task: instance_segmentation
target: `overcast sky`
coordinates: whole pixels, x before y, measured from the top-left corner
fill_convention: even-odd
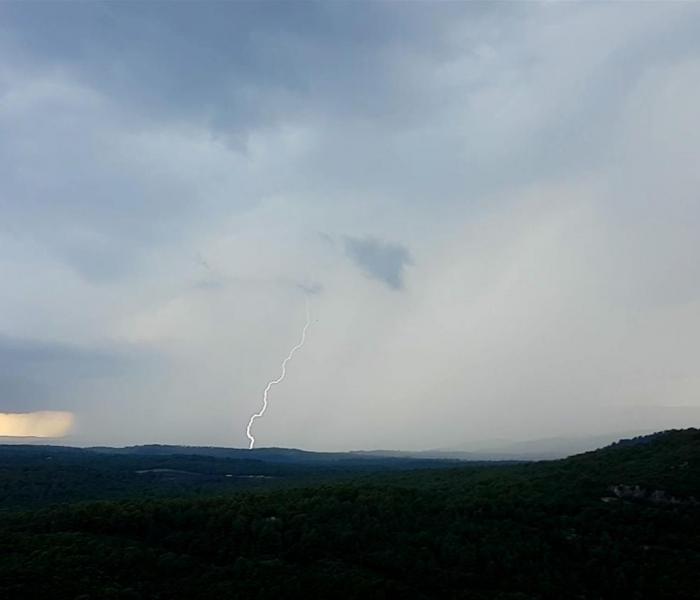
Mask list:
[[[245,423],[261,405],[262,391],[300,335],[308,297],[312,316],[306,344],[288,365],[288,378],[271,392],[268,413],[254,424],[258,445],[315,449],[467,447],[485,439],[520,439],[700,425],[700,3],[410,3],[4,2],[0,4],[0,412],[71,411],[76,427],[63,444],[177,443],[246,446]]]

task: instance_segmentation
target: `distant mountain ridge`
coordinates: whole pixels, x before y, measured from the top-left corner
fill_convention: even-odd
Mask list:
[[[634,431],[592,436],[546,438],[519,442],[495,442],[480,445],[468,450],[454,448],[411,451],[397,450],[362,450],[331,452],[319,452],[294,448],[268,447],[250,449],[213,446],[198,446],[159,444],[148,444],[119,447],[102,446],[82,447],[26,444],[27,448],[50,448],[62,451],[83,451],[114,455],[169,456],[184,455],[246,460],[257,460],[267,462],[304,464],[355,463],[375,460],[400,462],[410,460],[431,461],[488,462],[499,461],[514,462],[558,459],[605,447],[613,443],[631,443],[648,435],[653,436],[661,434]],[[17,449],[25,444],[10,444]]]
[[[279,448],[275,447],[247,449],[219,447],[148,444],[120,448],[104,447],[95,447],[85,448],[86,451],[108,454],[153,456],[158,455],[180,455],[209,456],[219,458],[255,460],[267,462],[283,463],[310,464],[346,462],[389,461],[412,461],[421,460],[432,461],[457,460],[446,457],[425,456],[421,457],[417,453],[401,452],[390,453],[367,451],[329,452],[317,452],[291,448]]]

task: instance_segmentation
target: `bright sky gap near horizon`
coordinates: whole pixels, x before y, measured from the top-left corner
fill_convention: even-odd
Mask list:
[[[456,448],[484,441],[696,426],[700,420],[700,42],[700,3],[416,3],[2,2],[0,6],[0,413],[73,413],[72,431],[61,443],[120,445],[152,442],[246,447],[245,423],[259,407],[262,389],[296,340],[306,294],[313,298],[313,340],[299,353],[257,435],[257,444],[324,450]]]

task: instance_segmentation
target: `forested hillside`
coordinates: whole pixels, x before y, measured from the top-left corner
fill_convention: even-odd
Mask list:
[[[172,446],[139,446],[127,448],[80,448],[26,445],[0,445],[0,510],[78,501],[107,499],[210,496],[217,493],[229,493],[253,489],[272,489],[348,479],[363,474],[394,471],[453,467],[457,461],[377,456],[360,456],[350,453],[319,453],[270,448],[250,450]]]
[[[423,471],[364,474],[355,481],[206,498],[142,499],[61,505],[29,511],[5,511],[0,520],[0,598],[112,599],[317,598],[456,598],[513,600],[610,598],[687,600],[700,598],[700,430],[688,429],[637,439],[559,461],[495,467],[465,467]]]

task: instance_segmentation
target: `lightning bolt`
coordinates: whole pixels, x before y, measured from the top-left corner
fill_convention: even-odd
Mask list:
[[[300,349],[305,343],[307,330],[310,325],[310,311],[308,298],[307,296],[305,305],[306,309],[306,321],[301,334],[301,338],[298,344],[291,349],[288,355],[282,363],[281,374],[278,378],[269,382],[263,392],[263,405],[260,411],[251,416],[246,429],[246,434],[250,442],[249,449],[253,449],[255,442],[255,438],[251,433],[251,429],[254,421],[264,415],[268,406],[268,395],[272,387],[283,381],[286,376],[286,368],[287,364],[292,358],[296,351]]]

